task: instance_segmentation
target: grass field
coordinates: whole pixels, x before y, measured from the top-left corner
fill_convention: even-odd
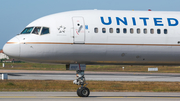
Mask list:
[[[155,68],[153,67],[158,67],[158,72],[165,73],[180,73],[180,66],[146,66],[132,65],[134,66],[128,65],[87,65],[87,66],[86,70],[88,71],[92,71],[97,72],[95,71],[114,72],[148,72],[148,68],[152,67]],[[5,68],[2,67],[2,63],[0,63],[0,69],[4,69],[17,70],[55,70],[62,71],[66,70],[66,69],[65,65],[49,64],[33,63],[5,63]],[[124,67],[124,70],[121,68]]]
[[[96,92],[180,92],[180,82],[135,82],[117,81],[86,81],[89,83],[88,87],[91,91]],[[0,80],[0,91],[71,91],[76,92],[79,86],[72,84],[72,81],[53,80],[12,80],[4,81]]]
[[[88,87],[91,91],[102,92],[153,92],[180,92],[180,82],[136,82],[116,81],[87,81],[87,83],[89,83]],[[0,91],[71,91],[76,92],[76,91],[79,86],[73,84],[72,81],[52,80],[8,80],[6,81],[0,80]],[[180,73],[180,66],[141,66],[133,65],[135,66],[125,65],[87,65],[86,71],[92,71],[97,72],[95,71],[108,72],[148,72],[148,68],[151,67],[158,67],[159,71],[157,72],[166,73]],[[3,68],[1,62],[0,70],[2,69],[17,70],[53,70],[62,71],[66,70],[65,65],[46,64],[36,63],[5,63],[5,67]],[[121,68],[124,67],[124,70]]]

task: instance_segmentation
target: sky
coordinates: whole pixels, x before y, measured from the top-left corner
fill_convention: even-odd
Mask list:
[[[148,11],[146,10],[150,9],[153,11],[180,11],[180,0],[0,0],[0,49],[2,49],[5,43],[12,38],[18,34],[31,22],[41,17],[52,14],[66,11],[79,10],[91,10],[95,9],[102,10],[127,10],[144,11]]]

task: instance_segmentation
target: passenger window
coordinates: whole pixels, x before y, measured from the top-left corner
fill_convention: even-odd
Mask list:
[[[102,28],[102,32],[105,33],[106,33],[106,28]]]
[[[110,28],[109,31],[111,33],[113,33],[113,28]]]
[[[35,27],[32,33],[35,34],[37,34],[38,35],[40,31],[41,27]]]
[[[33,27],[28,27],[24,29],[21,33],[22,34],[30,34],[33,29]]]
[[[168,33],[167,29],[164,29],[164,34],[167,34]]]
[[[96,33],[98,33],[98,28],[95,28],[94,31]]]
[[[134,32],[133,28],[130,28],[130,33],[133,34]]]
[[[147,29],[145,28],[144,30],[144,34],[147,34]]]
[[[123,33],[127,33],[127,29],[125,27],[123,30]]]
[[[140,28],[138,28],[137,31],[138,34],[140,34]]]
[[[43,27],[41,34],[42,35],[51,33],[49,31],[49,28],[45,27]]]
[[[153,34],[154,34],[154,29],[150,29],[150,33]]]
[[[159,29],[157,29],[157,33],[160,34],[161,34],[161,30]]]
[[[116,28],[116,33],[120,33],[120,29],[118,28]]]

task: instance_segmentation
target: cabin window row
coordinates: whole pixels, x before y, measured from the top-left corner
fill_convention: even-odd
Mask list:
[[[142,30],[140,28],[134,29],[135,28],[130,28],[130,32],[131,34],[135,33],[135,30],[137,34],[140,34],[141,32],[142,31],[142,33],[147,34],[148,33],[148,29],[146,28],[145,28]],[[168,34],[168,30],[166,29],[163,30],[163,33],[161,29],[157,29],[157,34]],[[151,28],[153,29],[150,29],[150,33],[153,34],[155,33],[155,29]],[[102,28],[102,33],[107,33],[106,28]],[[127,28],[123,28],[123,33],[126,34],[127,32]],[[98,30],[98,28],[94,28],[94,32],[96,33],[100,32]],[[109,28],[109,33],[113,33],[113,28]],[[120,33],[120,28],[116,28],[116,33]]]

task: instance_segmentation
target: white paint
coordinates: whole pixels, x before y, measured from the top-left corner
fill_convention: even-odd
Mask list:
[[[10,58],[6,55],[2,53],[0,53],[0,59],[8,59]]]
[[[158,71],[158,68],[148,68],[148,71]]]
[[[75,11],[65,12],[49,15],[38,19],[34,21],[25,27],[48,27],[50,30],[50,34],[43,35],[29,34],[21,34],[13,38],[4,46],[3,51],[9,56],[23,60],[28,61],[45,63],[78,64],[105,64],[138,65],[180,65],[179,57],[180,55],[180,44],[177,42],[180,41],[180,23],[177,26],[168,26],[167,18],[175,18],[180,22],[180,17],[180,12],[176,12],[138,11],[123,11],[101,10],[84,10],[82,11]],[[120,22],[120,25],[117,25],[116,21],[116,17],[123,19],[125,17],[127,18],[128,26]],[[104,17],[104,22],[108,23],[108,17],[111,17],[112,21],[112,25],[104,25],[101,21],[100,17]],[[155,26],[153,18],[163,18],[157,21],[158,24],[163,24],[163,26]],[[145,26],[142,19],[138,19],[141,17],[149,18],[147,21],[147,26]],[[136,27],[132,22],[132,17],[136,18]],[[127,28],[127,34],[123,33],[123,28]],[[154,30],[154,34],[151,34],[149,30],[153,28]],[[62,28],[59,26],[63,26],[63,34],[58,29]],[[145,27],[148,30],[146,35],[143,31]],[[106,28],[106,33],[102,33],[102,28]],[[116,28],[120,28],[120,33],[116,33]],[[129,33],[131,28],[133,28],[134,32],[133,34]],[[161,29],[161,34],[157,34],[157,29]],[[164,34],[164,29],[168,29],[168,34]],[[95,28],[98,28],[98,33],[93,32]],[[113,28],[113,33],[108,32],[110,28]],[[137,32],[138,27],[141,30],[139,34]],[[76,26],[79,22],[80,26]],[[79,30],[79,33],[74,33]],[[80,28],[81,24],[83,26]]]
[[[2,80],[7,80],[8,78],[8,74],[6,73],[2,73]]]
[[[2,63],[2,67],[4,68],[5,67],[5,63]]]

